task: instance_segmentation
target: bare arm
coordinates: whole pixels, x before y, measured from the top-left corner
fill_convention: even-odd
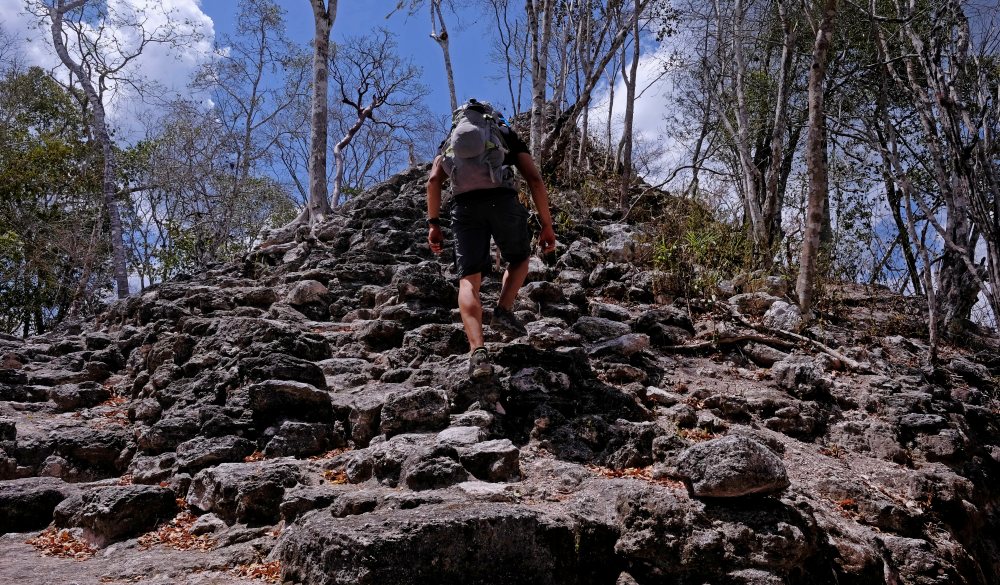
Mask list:
[[[555,248],[555,236],[552,225],[552,221],[547,190],[540,173],[529,153],[522,152],[517,155],[515,165],[525,179],[528,184],[535,207],[540,219],[542,230],[540,234],[539,241],[544,253],[552,252]]]
[[[443,185],[446,175],[441,165],[442,157],[439,155],[434,159],[429,177],[426,185],[427,195],[427,210],[428,218],[440,218],[441,196]],[[431,249],[436,254],[441,252],[442,248],[443,236],[439,225],[433,224],[428,225],[428,242]]]

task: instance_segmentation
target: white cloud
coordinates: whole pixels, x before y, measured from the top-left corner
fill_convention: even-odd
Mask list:
[[[668,119],[673,112],[674,71],[668,70],[664,73],[672,49],[664,43],[655,51],[640,57],[637,74],[637,91],[642,93],[636,99],[634,111],[633,132],[637,145],[643,145],[656,151],[656,162],[647,180],[656,181],[665,179],[686,153],[686,147],[675,140],[668,127]],[[589,115],[590,133],[606,139],[610,92],[607,87],[597,94]],[[616,146],[622,134],[625,111],[626,87],[619,74],[615,82],[612,110],[612,138]]]
[[[185,94],[187,85],[196,69],[210,59],[214,37],[214,22],[202,11],[199,0],[91,0],[106,3],[110,10],[124,14],[141,14],[149,30],[172,23],[184,34],[199,33],[199,39],[176,46],[157,44],[147,46],[142,55],[133,62],[132,73],[158,85],[155,96],[161,99]],[[27,0],[0,0],[0,13],[5,15],[2,27],[22,43],[21,50],[26,65],[43,67],[63,79],[67,78],[66,70],[53,49],[47,19],[43,22],[29,11]],[[118,131],[119,138],[127,140],[141,135],[142,121],[149,118],[154,106],[141,98],[133,88],[122,86],[108,104],[109,121]],[[120,28],[107,31],[109,35],[127,47],[135,46],[138,37],[134,29]]]

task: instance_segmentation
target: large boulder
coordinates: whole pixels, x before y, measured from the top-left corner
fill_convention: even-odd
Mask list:
[[[782,491],[790,485],[785,467],[778,455],[763,445],[745,436],[732,435],[697,444],[684,451],[678,458],[677,471],[694,497],[726,498],[757,494],[769,494]]]
[[[277,522],[280,514],[279,507],[286,488],[292,487],[299,483],[301,478],[298,468],[292,463],[264,461],[248,463],[225,463],[200,471],[193,479],[186,498],[188,504],[203,512],[212,512],[229,524],[240,522],[252,524],[265,524]]]
[[[11,532],[24,532],[43,528],[51,522],[56,506],[76,491],[72,484],[53,478],[27,478],[0,482],[0,534]]]
[[[440,430],[449,424],[449,403],[447,394],[439,388],[427,387],[405,388],[387,394],[381,413],[381,432],[389,436],[407,432]]]
[[[363,583],[397,585],[417,583],[519,585],[523,583],[538,585],[574,584],[581,582],[577,549],[581,539],[566,520],[552,517],[533,509],[505,504],[484,504],[476,506],[424,505],[415,509],[372,513],[336,518],[328,513],[315,513],[294,529],[284,533],[276,551],[283,567],[282,579],[318,585],[342,585]]]
[[[85,538],[97,546],[102,546],[153,529],[158,523],[173,518],[177,508],[175,497],[171,490],[157,486],[141,485],[111,486],[95,488],[68,498],[56,507],[54,513],[56,527],[83,528]]]

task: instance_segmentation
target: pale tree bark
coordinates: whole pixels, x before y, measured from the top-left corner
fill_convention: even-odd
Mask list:
[[[627,209],[633,169],[632,155],[634,138],[633,133],[638,68],[641,51],[639,26],[640,2],[636,0],[635,7],[631,20],[631,25],[633,41],[631,61],[627,76],[623,67],[623,78],[626,88],[624,125],[622,137],[621,176],[621,184],[619,190],[619,208],[623,212]]]
[[[973,33],[961,1],[949,0],[936,6],[928,16],[934,28],[927,34],[912,3],[896,4],[899,36],[887,37],[887,27],[876,27],[876,38],[885,62],[900,63],[903,73],[891,66],[886,69],[897,86],[909,96],[923,132],[921,142],[926,151],[924,163],[945,206],[946,214],[943,226],[931,206],[917,193],[912,198],[945,246],[938,265],[936,282],[940,328],[948,334],[962,330],[981,292],[996,319],[1000,318],[1000,188],[996,177],[994,129],[997,125],[995,57],[990,53],[998,40],[998,28],[991,23],[981,23]],[[976,264],[977,248],[980,244],[985,252],[985,266]],[[870,7],[872,15],[877,15],[874,1]]]
[[[582,88],[574,103],[560,113],[553,126],[544,136],[541,143],[543,169],[551,173],[562,159],[566,150],[572,142],[577,121],[584,110],[590,106],[593,92],[601,78],[607,70],[608,65],[617,54],[632,31],[630,18],[615,19],[608,17],[605,21],[601,31],[597,36],[596,46],[602,47],[595,56],[589,76],[585,78]],[[653,0],[641,0],[637,3],[640,18],[651,4]],[[612,37],[605,44],[604,40],[611,31],[615,20],[620,20],[622,24]],[[609,83],[615,83],[612,75]],[[618,4],[621,9],[624,4]]]
[[[768,252],[761,257],[769,268],[773,258],[772,250],[781,238],[781,224],[782,192],[779,187],[784,148],[784,142],[788,124],[787,113],[797,37],[795,26],[788,13],[788,5],[792,0],[776,0],[783,33],[783,42],[770,145],[770,160],[765,176],[765,198],[763,203],[762,216],[764,230],[762,245]]]
[[[107,214],[111,240],[113,274],[118,297],[123,298],[129,295],[128,271],[121,215],[118,199],[117,178],[118,168],[104,101],[104,93],[114,82],[124,82],[135,87],[141,85],[137,78],[125,77],[134,73],[130,69],[149,44],[156,43],[169,44],[178,42],[182,34],[174,29],[167,12],[167,23],[146,29],[146,22],[128,18],[116,23],[119,28],[126,29],[132,36],[129,40],[89,38],[90,29],[96,29],[98,36],[106,32],[108,15],[99,13],[94,21],[83,26],[83,11],[97,7],[95,0],[29,0],[28,7],[37,16],[50,19],[49,28],[55,50],[61,61],[82,89],[90,110],[90,125],[94,139],[102,151],[102,196]],[[80,49],[77,56],[72,54],[66,44],[71,34],[75,35],[75,41]],[[67,15],[77,13],[79,22],[67,22]]]
[[[536,164],[540,164],[548,80],[548,56],[554,9],[554,0],[526,0],[526,6],[531,43],[531,55],[532,103],[529,134],[530,140],[530,149],[535,159]],[[541,13],[541,23],[539,23],[539,13]]]
[[[340,103],[346,108],[353,120],[334,148],[336,170],[332,196],[333,206],[339,205],[345,176],[345,150],[367,122],[390,131],[394,129],[406,129],[407,121],[414,118],[412,111],[427,93],[426,88],[419,83],[420,70],[409,61],[401,59],[396,53],[396,45],[391,33],[384,29],[377,35],[350,38],[342,45],[338,46],[336,62],[331,72]],[[389,110],[384,117],[383,109]]]
[[[733,66],[732,76],[734,85],[732,90],[735,95],[735,101],[732,121],[727,114],[721,118],[727,130],[734,140],[742,176],[742,188],[744,204],[750,223],[754,241],[759,246],[764,239],[765,227],[762,209],[756,197],[762,178],[751,152],[751,133],[745,86],[746,64],[744,45],[745,5],[743,0],[735,0],[731,16],[732,24],[727,28],[724,18],[726,14],[721,5],[719,0],[715,0],[715,16],[717,20],[716,30],[717,34],[716,44],[720,51],[726,46],[727,36],[731,48],[732,63],[727,63],[727,59],[730,55],[722,54],[718,56],[720,71],[720,78],[724,78],[727,68]],[[725,92],[721,86],[716,89],[721,94]]]
[[[121,219],[119,206],[116,196],[116,166],[110,133],[108,128],[103,100],[82,65],[70,55],[65,42],[64,17],[66,13],[86,5],[86,0],[78,0],[68,3],[61,0],[57,0],[47,6],[51,23],[51,34],[56,52],[62,62],[77,79],[86,96],[88,104],[91,109],[91,124],[94,137],[101,149],[103,158],[102,179],[102,195],[109,220],[113,265],[113,273],[119,298],[128,297],[129,289]]]
[[[311,0],[314,17],[313,87],[311,113],[309,175],[309,201],[306,208],[308,225],[312,226],[322,221],[331,210],[327,196],[328,191],[326,178],[327,164],[328,125],[329,113],[328,106],[329,38],[336,16],[338,0]]]
[[[302,227],[312,228],[323,222],[332,211],[328,198],[327,171],[327,161],[329,106],[328,102],[329,82],[330,36],[337,12],[338,0],[310,0],[314,18],[314,32],[312,71],[313,81],[311,107],[308,172],[309,192],[308,201],[298,216],[288,224],[275,230],[270,230],[262,240],[261,247],[290,242]]]
[[[449,38],[442,10],[442,0],[430,0],[430,4],[432,28],[431,36],[442,50],[450,96],[451,110],[454,111],[458,108],[458,104],[453,71],[452,66],[449,47]],[[438,25],[441,29],[438,33]]]
[[[827,165],[824,96],[827,65],[838,8],[838,0],[824,0],[822,13],[818,25],[814,27],[816,35],[813,50],[808,89],[809,117],[809,129],[806,148],[806,159],[809,178],[809,191],[804,232],[796,290],[803,319],[807,322],[811,316],[820,246],[820,236],[823,220],[823,207],[828,195],[828,169]]]

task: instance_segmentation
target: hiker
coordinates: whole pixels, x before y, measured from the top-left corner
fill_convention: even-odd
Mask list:
[[[519,201],[511,166],[516,167],[528,184],[541,224],[539,244],[544,254],[555,250],[555,240],[546,187],[526,145],[509,126],[502,116],[487,103],[471,99],[454,112],[452,130],[434,161],[427,184],[428,242],[433,253],[441,254],[443,237],[440,227],[441,190],[446,178],[450,178],[454,204],[451,223],[456,241],[456,259],[460,280],[458,301],[464,328],[470,345],[469,376],[476,381],[489,379],[493,372],[492,362],[483,342],[483,312],[480,293],[483,272],[490,268],[490,237],[496,242],[503,259],[507,264],[497,305],[492,312],[491,326],[509,336],[523,335],[527,332],[513,312],[513,303],[527,275],[531,250],[528,222],[529,212]]]

